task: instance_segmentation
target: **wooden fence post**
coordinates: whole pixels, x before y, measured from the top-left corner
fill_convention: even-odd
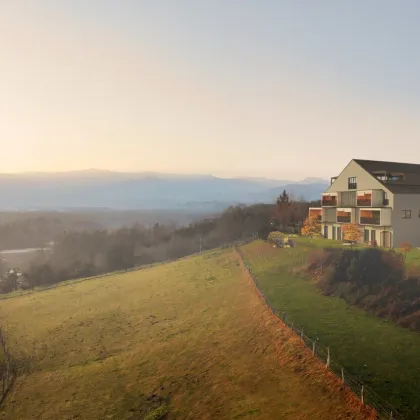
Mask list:
[[[344,372],[344,368],[341,368],[342,383],[344,384],[345,383]]]
[[[364,387],[362,384],[361,391],[361,400],[363,406],[364,404]]]
[[[330,350],[328,346],[327,351],[327,356],[326,367],[329,368],[330,364]]]
[[[313,353],[315,356],[316,350],[316,341],[313,341]]]

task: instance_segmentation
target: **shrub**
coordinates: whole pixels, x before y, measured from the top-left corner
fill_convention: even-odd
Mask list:
[[[276,231],[272,231],[268,236],[267,241],[271,244],[282,247],[284,246],[284,235],[280,232]]]

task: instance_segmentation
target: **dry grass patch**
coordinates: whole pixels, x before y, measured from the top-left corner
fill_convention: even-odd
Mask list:
[[[0,318],[9,339],[9,347],[22,367],[20,375],[0,414],[0,419],[159,419],[240,419],[244,418],[273,419],[365,419],[366,415],[353,406],[342,391],[330,387],[325,370],[318,370],[313,361],[267,309],[244,274],[237,255],[233,250],[225,250],[141,271],[81,282],[0,302]]]

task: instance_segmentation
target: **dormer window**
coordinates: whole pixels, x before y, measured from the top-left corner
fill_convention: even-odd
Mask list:
[[[404,179],[404,174],[402,173],[393,173],[381,171],[382,172],[374,172],[373,174],[378,180],[386,182],[390,182],[403,181]]]

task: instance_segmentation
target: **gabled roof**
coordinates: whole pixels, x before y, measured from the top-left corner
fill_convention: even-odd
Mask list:
[[[377,179],[393,193],[402,194],[420,193],[420,164],[403,163],[379,161],[355,159],[353,160],[372,175],[377,177],[374,175],[381,172],[393,174],[403,174],[403,179],[393,180],[389,180]]]

